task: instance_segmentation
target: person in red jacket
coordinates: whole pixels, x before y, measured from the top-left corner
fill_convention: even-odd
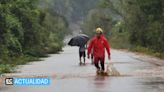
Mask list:
[[[97,35],[96,33],[96,36],[93,37],[90,42],[88,47],[88,51],[87,55],[88,53],[88,58],[90,58],[91,51],[93,51],[94,63],[94,64],[97,69],[97,73],[103,73],[105,69],[104,62],[105,64],[105,48],[108,54],[108,59],[110,59],[110,48],[109,44],[107,40],[103,34],[103,30],[101,28],[97,28],[96,31]],[[101,68],[100,70],[99,64],[100,62]]]

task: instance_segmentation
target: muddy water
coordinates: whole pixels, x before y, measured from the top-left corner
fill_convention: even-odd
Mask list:
[[[114,76],[110,77],[104,76],[96,76],[95,71],[95,69],[93,65],[91,65],[90,60],[87,60],[87,64],[84,66],[79,66],[78,53],[78,48],[74,47],[65,47],[63,52],[59,54],[54,54],[49,56],[51,57],[47,58],[44,58],[43,61],[38,62],[34,62],[27,65],[19,66],[18,70],[19,72],[17,73],[4,75],[6,76],[27,77],[35,77],[46,76],[51,78],[51,85],[42,87],[43,86],[20,86],[22,87],[16,86],[5,86],[5,85],[1,88],[0,92],[163,92],[164,88],[164,80],[161,69],[162,70],[163,68],[150,63],[141,61],[138,59],[134,58],[134,54],[129,53],[122,51],[112,50],[112,60],[110,61],[109,62],[106,58],[106,64],[111,63],[113,63],[115,68],[121,73],[121,76]],[[157,73],[157,71],[161,71],[160,72]],[[160,76],[155,76],[158,75]]]

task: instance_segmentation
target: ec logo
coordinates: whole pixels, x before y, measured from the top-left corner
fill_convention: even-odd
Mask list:
[[[5,85],[13,85],[13,78],[6,78],[5,81]]]

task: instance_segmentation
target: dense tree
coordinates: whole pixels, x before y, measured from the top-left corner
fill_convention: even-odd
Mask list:
[[[6,60],[12,61],[12,58],[23,56],[27,56],[25,55],[36,57],[43,55],[44,55],[48,52],[56,52],[60,50],[61,50],[62,45],[62,41],[66,32],[68,25],[64,17],[54,12],[52,12],[48,9],[39,8],[38,1],[39,0],[1,0],[0,3],[0,60],[1,58],[0,63],[5,63],[8,61]],[[18,61],[14,61],[12,62],[16,62]]]
[[[98,1],[101,1],[99,0],[51,0],[52,2],[51,7],[52,5],[51,9],[52,8],[51,10],[56,12],[61,15],[64,15],[69,22],[74,22],[81,21],[87,14],[89,10],[95,7]]]
[[[117,24],[117,22],[121,20],[121,16],[120,16],[118,11],[117,10],[114,6],[114,2],[113,4],[110,0],[102,0],[100,1],[99,1],[97,5],[99,5],[94,9],[90,10],[85,20],[83,21],[82,28],[85,31],[83,32],[91,36],[94,34],[94,30],[98,27],[101,27],[104,31],[104,33],[108,38],[109,36],[112,32],[111,33],[113,26]]]
[[[106,35],[111,34],[109,39],[112,43],[110,44],[115,44],[122,45],[118,43],[126,44],[125,43],[130,45],[124,45],[128,48],[132,48],[132,49],[140,47],[146,49],[147,49],[154,53],[158,53],[157,57],[158,56],[162,55],[163,52],[164,54],[164,47],[163,49],[164,44],[163,39],[164,41],[164,30],[163,32],[164,26],[164,1],[162,0],[101,0],[98,5],[99,5],[99,8],[95,8],[95,9],[90,11],[88,15],[88,16],[83,23],[83,28],[85,29],[85,33],[87,33],[91,36],[93,34],[92,30],[96,27],[101,25],[102,28],[105,29],[105,33]],[[107,19],[110,21],[106,21],[102,19]]]
[[[163,14],[164,4],[163,0],[155,0],[157,1],[151,0],[125,0],[124,2],[124,6],[126,10],[127,16],[125,17],[126,27],[129,31],[131,35],[130,38],[131,43],[137,45],[143,46],[144,47],[149,48],[158,52],[164,52],[164,49],[162,48],[164,45],[163,41],[164,37],[164,30],[163,32],[164,24],[164,18]]]

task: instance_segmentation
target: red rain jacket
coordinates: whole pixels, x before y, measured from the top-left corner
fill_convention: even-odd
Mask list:
[[[89,44],[88,49],[88,57],[90,55],[91,51],[92,49],[93,51],[93,56],[96,58],[105,58],[105,48],[107,51],[109,57],[110,55],[110,47],[107,40],[104,36],[105,35],[101,35],[99,39],[97,36],[96,36],[92,38]]]

